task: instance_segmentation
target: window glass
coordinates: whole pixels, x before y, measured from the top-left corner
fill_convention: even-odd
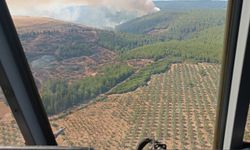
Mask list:
[[[0,90],[0,146],[21,146],[25,143],[21,133],[17,124],[13,116],[3,93],[1,87]]]
[[[66,1],[49,0],[45,1],[25,0],[21,2],[17,0],[7,0],[14,21],[23,47],[52,126],[54,132],[64,129],[62,133],[57,138],[59,145],[70,146],[91,146],[97,149],[134,149],[141,139],[146,137],[153,138],[167,145],[168,149],[212,149],[214,131],[220,69],[222,56],[225,21],[227,1],[167,1],[135,0],[104,1],[100,0],[94,1],[87,0],[79,1]]]

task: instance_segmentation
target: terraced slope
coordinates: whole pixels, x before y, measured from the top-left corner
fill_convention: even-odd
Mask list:
[[[107,149],[116,150],[118,149],[131,150],[135,149],[137,143],[141,138],[149,136],[160,140],[167,143],[169,149],[177,149],[211,149],[212,147],[215,118],[215,113],[217,101],[218,77],[220,66],[213,64],[201,63],[199,64],[173,64],[168,72],[153,76],[148,85],[130,93],[117,95],[111,95],[98,101],[92,103],[87,106],[75,108],[66,114],[61,114],[52,118],[51,121],[54,130],[58,129],[62,127],[66,127],[65,134],[58,137],[58,144],[63,145],[92,146],[98,149]],[[0,136],[5,135],[5,141],[0,141],[0,145],[7,144],[12,141],[22,144],[22,141],[15,126],[9,126],[10,122],[1,121]],[[11,136],[14,132],[16,136]]]
[[[168,144],[168,148],[189,149],[199,149],[204,148],[211,149],[214,129],[216,101],[219,69],[219,65],[209,64],[174,64],[168,72],[163,74],[153,76],[148,86],[141,88],[134,92],[120,95],[112,95],[103,101],[90,104],[89,106],[71,112],[71,114],[54,119],[52,124],[57,128],[62,127],[66,127],[65,135],[61,136],[58,140],[64,145],[94,146],[98,149],[134,149],[138,141],[142,138],[148,136],[152,136]]]

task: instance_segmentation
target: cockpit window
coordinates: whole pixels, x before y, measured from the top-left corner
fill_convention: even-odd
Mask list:
[[[60,146],[89,146],[99,149],[135,149],[140,140],[147,137],[165,143],[169,149],[212,149],[214,136],[217,100],[220,79],[219,75],[221,69],[227,1],[159,1],[141,0],[135,1],[131,0],[123,1],[102,0],[64,1],[51,0],[45,1],[25,0],[21,2],[14,0],[7,1],[19,36],[41,97],[52,127]],[[11,116],[5,119],[11,123],[8,127],[0,121],[0,146],[2,141],[14,141],[13,136],[5,136],[11,133],[20,135],[12,129],[16,127]]]

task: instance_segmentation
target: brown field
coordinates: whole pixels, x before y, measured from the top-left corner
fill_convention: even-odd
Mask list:
[[[106,64],[113,63],[115,58],[116,58],[116,54],[115,53],[111,51],[106,49],[100,48],[98,53],[94,55],[89,57],[85,56],[72,58],[70,59],[66,59],[62,61],[56,61],[51,64],[52,66],[53,64],[53,69],[43,68],[32,68],[33,76],[36,78],[38,87],[45,81],[49,79],[66,79],[69,81],[73,81],[81,79],[88,76],[95,76],[97,73],[98,68]]]
[[[12,17],[15,25],[18,30],[18,33],[28,32],[32,31],[36,31],[51,30],[56,30],[65,31],[65,29],[69,29],[73,27],[77,27],[79,29],[83,27],[83,28],[91,30],[93,28],[78,24],[74,24],[69,22],[64,21],[51,18],[45,17],[40,17],[22,16],[14,16]],[[62,28],[57,28],[60,27]]]
[[[13,18],[14,22],[17,27],[24,27],[36,25],[49,24],[53,24],[57,23],[57,25],[59,21],[54,19],[50,18],[43,17],[39,17],[23,16],[14,16]],[[59,22],[63,23],[63,21],[61,21]]]
[[[1,100],[0,101],[0,145],[9,146],[24,145],[24,141],[20,132],[17,125],[16,121],[15,121],[13,116],[12,116],[10,108]]]
[[[174,64],[167,73],[153,76],[148,86],[126,94],[109,96],[107,100],[103,102],[97,102],[79,110],[59,119],[53,120],[52,123],[55,127],[66,127],[65,135],[61,136],[57,141],[63,145],[93,146],[98,149],[129,149],[133,150],[141,138],[150,136],[166,143],[170,149],[176,148],[179,149],[212,149],[212,143],[215,119],[216,97],[218,81],[219,66],[211,64]],[[204,71],[206,73],[200,73]]]
[[[149,59],[131,59],[133,60],[128,60],[127,64],[130,66],[134,67],[135,68],[141,68],[148,64],[153,63],[153,60]]]
[[[9,108],[3,101],[3,100],[0,99],[0,121],[6,114],[10,113],[10,109]]]
[[[167,144],[169,149],[212,149],[213,137],[217,99],[218,76],[220,68],[219,65],[209,64],[174,64],[169,71],[163,74],[154,75],[148,85],[130,93],[118,95],[111,95],[104,101],[94,102],[86,106],[72,109],[69,114],[65,115],[61,114],[50,119],[54,130],[56,130],[62,127],[66,127],[65,134],[59,136],[57,140],[60,145],[91,146],[103,150],[115,150],[119,149],[130,150],[134,150],[139,140],[145,137],[153,137]],[[1,133],[6,130],[0,130],[0,135],[5,135],[5,138],[13,138],[10,133],[17,132],[17,129],[6,125],[3,121],[2,125],[8,128],[9,133]],[[19,139],[19,143],[22,144],[20,137],[16,136]],[[0,145],[4,144],[0,140]],[[11,140],[18,141],[16,138]]]
[[[76,24],[71,23],[49,18],[43,17],[30,17],[25,16],[21,17],[13,17],[19,36],[27,58],[29,62],[38,87],[40,88],[44,81],[55,79],[65,79],[71,82],[72,81],[81,79],[87,76],[94,76],[98,67],[102,66],[108,63],[113,63],[113,60],[116,58],[117,54],[110,50],[100,46],[96,43],[98,39],[97,30],[93,28],[82,25]],[[92,43],[94,47],[91,47],[91,55],[85,55],[66,58],[61,59],[61,55],[60,57],[58,47],[62,46],[62,43],[67,46],[71,46],[80,45],[86,43]],[[47,56],[54,58],[48,61],[42,57]]]

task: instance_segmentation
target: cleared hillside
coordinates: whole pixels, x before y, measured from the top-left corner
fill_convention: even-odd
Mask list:
[[[14,17],[14,21],[16,25],[19,36],[25,52],[39,87],[46,81],[52,79],[65,79],[68,81],[73,81],[97,74],[99,68],[110,63],[116,63],[116,57],[121,51],[125,51],[158,41],[148,36],[123,33],[101,30],[86,26],[62,21],[49,18],[35,17]]]
[[[103,47],[98,44],[99,37],[97,33],[97,29],[85,26],[62,21],[49,18],[37,17],[13,17],[20,39],[36,80],[37,84],[40,88],[43,83],[48,80],[55,79],[64,79],[68,81],[72,81],[81,79],[87,76],[92,76],[96,74],[98,67],[111,62],[115,59],[117,54],[111,50],[107,49]]]
[[[79,28],[82,27],[86,28],[93,29],[92,27],[85,26],[81,24],[77,24],[60,20],[55,19],[46,17],[42,17],[24,16],[14,16],[12,17],[15,25],[18,30],[18,33],[29,32],[34,31],[34,32],[38,31],[51,30],[64,30],[71,27]],[[57,27],[62,27],[60,28]]]
[[[18,28],[31,27],[34,25],[37,26],[35,25],[51,24],[61,24],[65,23],[65,22],[57,20],[50,18],[43,17],[39,17],[23,16],[13,16],[14,23]]]

